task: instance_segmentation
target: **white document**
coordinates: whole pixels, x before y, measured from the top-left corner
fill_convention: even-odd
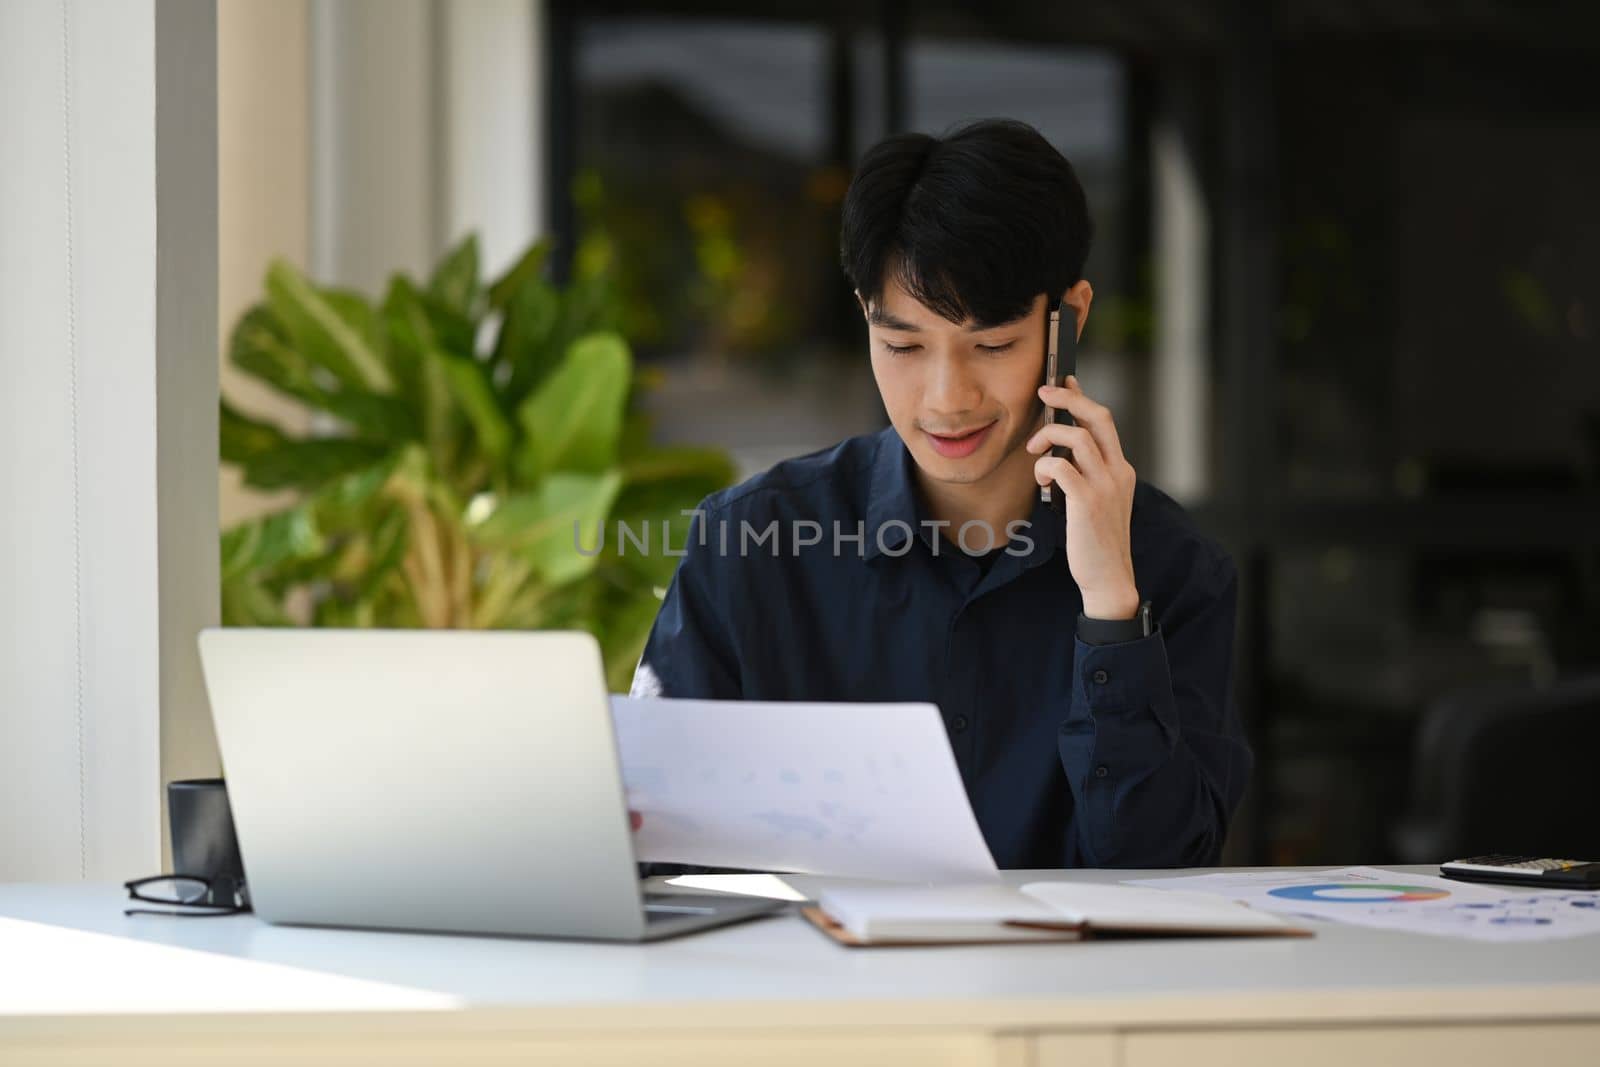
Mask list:
[[[997,879],[998,871],[973,814],[938,711],[932,704],[865,704],[611,698],[628,804],[644,818],[635,842],[639,860],[904,881],[968,881]]]
[[[1491,886],[1367,867],[1348,867],[1319,872],[1296,871],[1225,873],[1131,881],[1132,885],[1220,894],[1262,909],[1324,921],[1496,942],[1549,940],[1600,934],[1600,892],[1565,890],[1526,890]]]

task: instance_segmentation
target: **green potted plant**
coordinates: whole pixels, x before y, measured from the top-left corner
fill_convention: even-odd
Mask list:
[[[600,641],[612,690],[624,691],[678,557],[688,532],[684,511],[734,478],[732,463],[720,449],[654,446],[637,399],[648,384],[615,326],[617,307],[611,280],[602,272],[584,271],[563,289],[544,278],[548,242],[540,241],[492,285],[480,282],[476,239],[469,237],[448,254],[425,285],[397,273],[378,304],[351,290],[318,286],[285,262],[274,262],[266,273],[264,298],[241,317],[230,336],[229,362],[313,412],[312,433],[297,437],[221,402],[221,456],[252,488],[297,490],[291,506],[232,526],[222,534],[223,624],[590,630]],[[619,524],[650,536],[648,552],[615,536]]]

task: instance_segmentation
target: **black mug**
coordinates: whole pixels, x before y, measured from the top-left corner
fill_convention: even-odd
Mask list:
[[[236,893],[244,887],[244,871],[224,781],[220,778],[171,781],[168,785],[168,812],[175,874],[207,879],[212,887],[204,903],[221,906],[233,905]]]

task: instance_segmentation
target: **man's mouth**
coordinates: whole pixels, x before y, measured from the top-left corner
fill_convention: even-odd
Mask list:
[[[936,451],[949,458],[959,458],[972,454],[987,438],[995,423],[991,422],[983,425],[946,433],[923,430]]]

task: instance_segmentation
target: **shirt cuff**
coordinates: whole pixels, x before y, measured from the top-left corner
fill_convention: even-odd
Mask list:
[[[1093,619],[1080,612],[1077,617],[1076,634],[1079,640],[1088,645],[1100,646],[1138,640],[1145,637],[1142,612],[1131,619]]]
[[[1076,643],[1075,668],[1075,688],[1082,714],[1099,718],[1102,728],[1100,740],[1102,749],[1121,748],[1128,729],[1138,732],[1138,723],[1156,727],[1167,750],[1175,743],[1178,726],[1172,700],[1172,683],[1162,631],[1158,624],[1150,636],[1110,645],[1089,645],[1080,638]],[[1150,741],[1129,742],[1135,748]]]

